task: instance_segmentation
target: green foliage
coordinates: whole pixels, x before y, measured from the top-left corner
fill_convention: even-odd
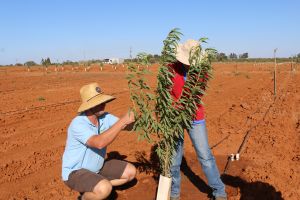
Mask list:
[[[224,61],[228,59],[228,58],[225,53],[221,53],[223,52],[219,53],[216,55],[217,62],[218,61]]]
[[[149,59],[149,54],[148,54],[144,52],[140,53],[137,55],[138,62],[142,65],[147,66],[150,64]]]
[[[128,84],[131,94],[130,97],[133,103],[134,107],[133,111],[136,117],[136,121],[133,128],[137,131],[139,139],[146,139],[150,142],[152,141],[150,135],[150,134],[154,132],[153,128],[154,122],[154,117],[152,111],[153,106],[151,103],[154,99],[154,95],[152,94],[148,85],[146,81],[145,76],[150,73],[147,69],[138,70],[134,64],[130,63],[128,67],[130,72],[127,76]]]
[[[147,54],[147,58],[149,62],[149,63],[153,64],[155,63],[159,63],[160,61],[161,56],[160,56],[156,54],[152,55],[153,54]],[[139,53],[136,58],[130,59],[126,59],[125,58],[124,63],[128,64],[134,62],[134,63],[138,63],[139,61]],[[143,53],[144,55],[144,52]]]
[[[244,54],[240,54],[239,57],[241,59],[247,59],[248,57],[248,53],[242,53]]]
[[[75,62],[68,60],[65,61],[64,62],[63,60],[62,65],[74,65],[78,66],[80,64],[77,62]]]
[[[43,59],[41,60],[41,64],[47,67],[47,66],[51,65],[51,61],[49,57],[45,59]]]
[[[24,66],[29,66],[27,67],[38,65],[33,61],[28,61],[24,63]]]
[[[180,99],[176,102],[169,92],[173,85],[172,79],[173,77],[173,69],[169,66],[173,63],[177,62],[176,57],[176,50],[181,34],[178,29],[173,29],[164,41],[164,45],[161,56],[159,71],[157,77],[157,86],[155,91],[152,91],[145,78],[150,72],[145,69],[138,69],[132,64],[128,66],[129,71],[127,78],[130,91],[130,97],[133,104],[133,110],[136,117],[136,121],[134,128],[138,135],[139,139],[145,139],[157,145],[156,152],[159,158],[162,175],[170,177],[170,168],[173,156],[175,152],[178,140],[183,137],[184,128],[190,128],[193,120],[195,116],[195,112],[199,104],[202,104],[201,97],[206,89],[208,80],[212,77],[212,73],[211,61],[217,52],[213,49],[202,49],[201,45],[195,48],[191,51],[189,60],[191,64],[188,72],[186,81]],[[147,62],[148,54],[142,53],[137,55],[141,63]],[[202,43],[206,42],[206,38],[202,38],[198,41]]]
[[[233,53],[230,53],[229,58],[232,59],[237,59],[237,54]]]

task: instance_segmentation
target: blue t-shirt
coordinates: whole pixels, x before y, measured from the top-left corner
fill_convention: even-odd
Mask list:
[[[86,115],[82,114],[74,118],[69,127],[65,149],[62,160],[62,178],[64,181],[68,180],[68,177],[71,172],[82,168],[87,169],[93,172],[98,173],[103,165],[106,153],[106,148],[99,149],[95,148],[89,147],[86,143],[91,136],[101,134],[115,124],[118,120],[118,118],[108,113],[106,113],[99,117],[99,127],[97,127],[88,119]]]

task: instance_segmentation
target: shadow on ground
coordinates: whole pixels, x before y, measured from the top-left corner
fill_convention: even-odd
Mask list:
[[[239,191],[241,200],[256,200],[260,199],[269,200],[283,200],[281,192],[276,190],[273,186],[267,183],[259,181],[249,182],[243,179],[238,176],[234,176],[227,174],[222,174],[221,178],[227,187],[235,188]],[[145,151],[136,152],[136,162],[132,162],[137,168],[141,173],[152,174],[152,175],[156,182],[158,182],[159,174],[159,163],[158,158],[155,152],[155,146],[151,150],[150,159],[147,159]],[[196,174],[193,171],[186,161],[185,157],[183,157],[181,167],[182,172],[195,187],[197,187],[200,192],[207,194],[208,198],[212,197],[212,189],[208,186],[206,182]],[[116,187],[112,193],[109,198],[110,200],[117,199],[117,194],[115,190],[124,190],[132,187],[137,184],[137,179],[123,186]],[[121,155],[116,151],[108,153],[108,159],[120,159],[124,160],[128,156]],[[238,194],[233,194],[229,191],[228,196],[235,196]]]
[[[281,192],[276,190],[273,186],[267,183],[259,181],[252,182],[248,182],[245,180],[237,176],[232,176],[227,174],[223,174],[222,177],[223,182],[227,185],[235,188],[239,188],[241,198],[239,199],[244,200],[254,200],[258,199],[269,200],[283,200],[283,198]]]

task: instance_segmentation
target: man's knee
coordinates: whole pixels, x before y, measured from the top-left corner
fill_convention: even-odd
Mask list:
[[[101,180],[94,188],[93,192],[98,196],[104,199],[105,198],[110,194],[112,190],[112,186],[110,182],[111,181],[109,181],[105,179],[103,180]]]
[[[129,181],[133,180],[135,178],[136,174],[136,170],[135,166],[130,163],[129,162],[126,166],[126,167],[123,174],[121,178],[127,179]]]

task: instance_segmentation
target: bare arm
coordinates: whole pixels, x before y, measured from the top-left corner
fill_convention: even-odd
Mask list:
[[[120,131],[124,129],[127,125],[133,122],[134,122],[134,113],[132,112],[128,112],[130,113],[127,113],[122,117],[110,128],[101,134],[99,135],[95,135],[89,138],[86,144],[91,147],[97,148],[100,149],[105,147],[114,141],[114,140],[118,135]]]

